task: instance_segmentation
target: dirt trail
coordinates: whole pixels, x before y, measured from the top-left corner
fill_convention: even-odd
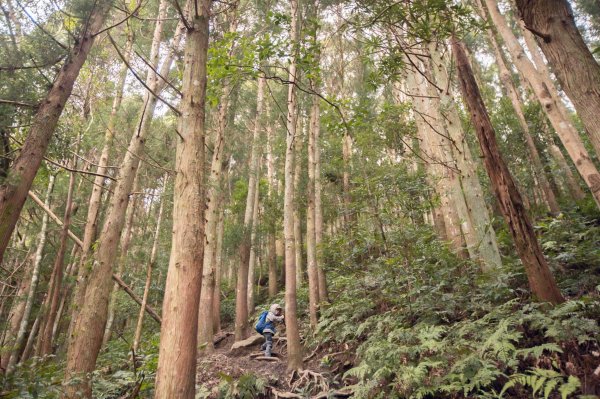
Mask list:
[[[266,381],[268,386],[273,388],[268,395],[260,397],[269,398],[308,398],[327,397],[318,394],[327,393],[329,384],[327,371],[321,368],[318,356],[314,356],[305,366],[309,371],[305,371],[301,376],[295,375],[293,381],[287,370],[287,350],[285,340],[274,339],[273,353],[280,360],[274,361],[258,360],[250,357],[260,355],[261,340],[251,346],[230,350],[235,341],[233,335],[229,335],[215,345],[215,351],[211,354],[201,356],[198,360],[197,376],[196,380],[198,390],[202,385],[205,390],[212,391],[211,398],[218,397],[217,386],[228,376],[236,380],[245,374],[252,374]],[[299,387],[312,391],[313,395],[306,394],[302,396],[278,396],[274,393],[283,394]],[[350,395],[336,395],[330,393],[331,397],[347,397]]]

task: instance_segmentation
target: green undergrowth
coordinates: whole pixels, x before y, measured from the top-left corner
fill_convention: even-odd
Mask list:
[[[571,214],[543,220],[537,227],[541,242],[561,287],[570,300],[554,308],[531,301],[522,267],[516,259],[505,258],[503,266],[486,274],[481,272],[479,265],[458,258],[433,236],[429,228],[408,226],[387,235],[386,250],[370,234],[358,232],[349,240],[341,236],[330,240],[324,250],[332,296],[330,305],[323,311],[318,328],[318,340],[333,347],[349,346],[354,355],[352,367],[340,373],[346,384],[354,386],[356,398],[469,398],[576,397],[594,393],[599,381],[591,375],[599,361],[598,346],[600,311],[598,269],[600,264],[598,219]]]

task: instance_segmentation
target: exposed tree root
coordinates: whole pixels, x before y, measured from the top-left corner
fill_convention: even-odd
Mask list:
[[[290,378],[290,387],[292,391],[304,389],[308,388],[310,390],[316,390],[319,392],[325,392],[329,391],[329,384],[326,378],[320,373],[319,373],[306,369],[305,370],[293,371]]]
[[[269,388],[274,396],[275,399],[280,399],[278,398],[285,399],[303,399],[303,396],[291,392],[281,391],[280,391],[273,387],[269,387]]]

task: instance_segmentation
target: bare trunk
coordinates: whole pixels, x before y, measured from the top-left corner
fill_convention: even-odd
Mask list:
[[[156,399],[168,399],[172,398],[191,399],[195,398],[195,384],[197,351],[198,313],[201,285],[204,244],[204,215],[205,199],[204,195],[205,121],[205,107],[207,76],[207,56],[209,36],[209,21],[211,2],[207,0],[194,2],[189,13],[183,77],[183,97],[180,108],[182,112],[179,121],[179,134],[181,138],[178,142],[175,168],[177,173],[174,188],[173,229],[171,254],[166,282],[155,395]]]
[[[431,56],[433,73],[437,86],[444,89],[438,92],[440,100],[440,117],[444,121],[448,136],[452,141],[449,150],[460,175],[460,184],[466,207],[466,215],[461,215],[462,220],[469,223],[468,229],[463,229],[472,259],[480,261],[483,270],[490,270],[502,265],[495,233],[485,201],[482,187],[477,174],[477,168],[469,147],[454,97],[450,90],[450,80],[446,65],[439,51],[432,47]]]
[[[589,136],[596,153],[600,156],[600,66],[587,46],[576,26],[572,8],[567,0],[517,0],[516,3],[526,28],[535,34],[537,42],[544,53],[562,88],[572,102]],[[600,192],[600,175],[596,183],[596,192]]]
[[[236,293],[236,304],[235,337],[236,341],[246,338],[248,331],[248,308],[247,297],[248,273],[251,243],[251,238],[253,207],[255,195],[259,156],[258,152],[264,99],[264,89],[266,82],[264,77],[258,78],[257,102],[257,106],[249,167],[248,189],[244,219],[244,228],[242,240],[238,250],[240,258],[237,274]]]
[[[545,201],[548,208],[553,214],[558,214],[560,210],[556,197],[544,172],[544,167],[536,147],[524,114],[520,97],[512,79],[512,75],[505,63],[502,51],[497,41],[494,31],[488,28],[488,33],[500,75],[500,79],[511,102],[523,133],[530,157],[533,164],[533,169],[543,192]]]
[[[70,96],[75,82],[93,44],[96,34],[102,26],[112,4],[112,0],[98,0],[93,6],[89,16],[81,30],[82,34],[75,42],[74,46],[57,76],[45,99],[38,108],[31,127],[19,154],[11,166],[9,173],[9,179],[5,179],[0,187],[0,263],[4,254],[40,164],[46,152],[66,102]]]
[[[41,262],[46,241],[48,225],[48,213],[43,213],[42,220],[37,248],[33,258],[33,262],[31,274],[31,279],[29,283],[29,288],[26,299],[23,303],[23,311],[19,321],[18,328],[15,338],[13,350],[9,356],[2,358],[2,369],[8,368],[7,372],[10,373],[18,362],[25,339],[33,305],[34,304],[35,294],[39,280]],[[44,205],[49,208],[50,206],[50,198],[54,187],[55,179],[55,175],[50,175]],[[9,317],[10,322],[16,321],[16,316]],[[3,345],[7,346],[6,340]]]
[[[277,272],[277,255],[275,231],[275,226],[270,226],[270,230],[268,234],[267,241],[268,285],[268,294],[269,298],[273,298],[278,293]],[[275,168],[273,150],[273,128],[271,123],[267,122],[266,130],[267,138],[267,150],[266,159],[267,177],[269,185],[268,188],[268,195],[270,200],[277,193],[277,189],[275,175]],[[266,102],[265,110],[267,121],[270,121],[270,109],[269,102]]]
[[[419,136],[422,156],[427,162],[426,166],[430,183],[439,197],[440,204],[434,208],[434,225],[438,233],[442,231],[439,239],[448,240],[457,253],[462,254],[464,250],[464,240],[460,226],[460,222],[455,204],[451,196],[450,184],[457,181],[454,173],[449,167],[447,158],[442,148],[443,144],[442,140],[443,128],[440,121],[430,116],[431,110],[436,109],[432,104],[432,100],[428,90],[428,82],[418,71],[410,72],[407,78],[407,89],[411,94]]]
[[[120,168],[116,186],[108,208],[103,228],[99,238],[94,260],[80,310],[71,328],[65,373],[65,389],[62,398],[91,397],[89,374],[94,369],[97,357],[101,346],[107,319],[108,304],[111,288],[111,278],[113,266],[117,257],[119,240],[125,221],[125,215],[139,163],[139,158],[144,147],[145,137],[149,130],[157,99],[152,93],[147,93],[141,113],[137,132],[133,135]],[[154,71],[157,65],[148,69],[147,84],[155,93],[159,93],[164,86]],[[156,24],[152,45],[151,60],[158,51],[162,35],[163,19],[159,19]],[[174,54],[173,50],[166,58],[160,71],[161,76],[167,76]]]
[[[83,301],[83,297],[91,268],[86,267],[92,245],[96,238],[104,184],[106,179],[102,176],[107,174],[108,168],[108,160],[114,139],[116,127],[116,118],[121,107],[124,89],[128,71],[127,63],[123,62],[119,74],[119,78],[114,95],[112,107],[104,137],[104,144],[98,162],[95,173],[97,174],[94,179],[91,193],[88,204],[88,211],[84,231],[82,253],[73,299],[73,307],[72,322],[76,319],[79,304]],[[126,60],[128,62],[130,56],[133,43],[133,38],[131,34],[128,38],[127,49],[125,54]]]
[[[315,139],[319,115],[319,104],[320,98],[314,96],[312,100],[312,105],[310,115],[310,125],[308,135],[308,164],[307,207],[306,226],[307,264],[309,295],[309,315],[311,328],[315,329],[318,321],[319,288],[318,281],[317,258],[315,222]]]
[[[503,39],[511,55],[513,61],[529,82],[540,102],[549,120],[591,192],[599,208],[600,206],[600,175],[597,169],[591,160],[576,129],[561,110],[565,106],[556,97],[552,95],[539,73],[528,59],[518,41],[506,23],[504,17],[499,11],[496,4],[493,0],[484,0],[491,18]]]
[[[352,200],[350,190],[350,172],[351,164],[352,142],[352,138],[348,132],[345,132],[342,145],[343,149],[342,153],[343,157],[343,165],[344,163],[342,182],[343,196],[345,226],[347,230],[354,220],[354,212],[352,208]]]
[[[323,216],[322,195],[321,172],[320,128],[320,102],[316,102],[314,111],[316,116],[313,122],[314,148],[313,147],[314,157],[314,187],[315,227],[315,244],[319,293],[319,300],[321,303],[328,302],[328,291],[326,275],[324,268],[324,264],[321,246],[323,241]]]
[[[463,96],[471,115],[472,120],[484,158],[484,163],[492,184],[493,189],[509,229],[519,256],[523,263],[533,295],[539,300],[556,304],[565,301],[555,282],[536,237],[530,220],[509,170],[499,152],[493,128],[475,80],[466,54],[461,44],[453,40],[452,47],[457,66],[459,79]]]
[[[259,182],[257,177],[256,183],[254,203],[253,201],[252,229],[250,243],[251,247],[249,261],[248,284],[247,291],[248,289],[248,297],[247,302],[249,315],[254,312],[255,304],[255,285],[256,277],[255,279],[257,259],[257,250],[258,242],[256,237],[256,233],[258,221],[259,197]]]
[[[203,266],[202,285],[200,293],[200,298],[198,324],[198,340],[200,347],[206,344],[205,351],[210,352],[214,351],[213,338],[215,325],[214,318],[220,313],[220,306],[215,308],[213,301],[220,301],[219,291],[217,283],[217,272],[218,231],[220,217],[222,216],[221,209],[222,186],[223,182],[222,174],[224,159],[225,130],[227,126],[231,87],[229,82],[225,80],[219,103],[217,127],[215,133],[210,173],[207,184],[207,205],[205,225],[205,238],[203,260]],[[237,10],[232,10],[229,33],[235,33],[237,29]],[[233,45],[229,50],[230,57],[234,50]]]
[[[286,149],[284,175],[284,230],[285,252],[285,317],[288,351],[288,363],[287,367],[289,371],[296,370],[303,367],[302,352],[297,317],[296,276],[294,230],[294,206],[295,202],[294,183],[294,159],[297,118],[296,91],[295,85],[297,68],[296,61],[296,45],[299,39],[298,24],[298,0],[290,0],[291,16],[291,22],[290,35],[293,52],[290,60],[288,80],[291,82],[288,86],[287,109],[287,124]]]
[[[163,183],[159,208],[153,242],[149,261],[147,265],[145,286],[141,305],[136,326],[132,348],[133,352],[137,353],[139,347],[142,331],[146,305],[147,305],[152,277],[152,270],[155,264],[161,228],[162,216],[163,218],[164,203],[166,199],[166,191],[168,179],[168,175],[166,172],[163,176]]]
[[[300,217],[300,208],[297,200],[295,201],[294,206],[293,220],[294,228],[296,277],[296,284],[298,287],[302,286],[304,279],[303,261],[302,250],[303,246],[302,237],[302,225]],[[298,132],[297,130],[295,141],[295,155],[294,178],[294,192],[296,193],[300,192],[300,183],[302,171],[302,149],[304,141],[304,131]],[[304,127],[303,125],[301,131]]]
[[[75,174],[71,172],[65,206],[64,220],[60,237],[59,249],[55,260],[51,282],[48,294],[48,310],[46,314],[44,327],[40,330],[41,337],[40,354],[43,356],[52,354],[53,333],[53,329],[60,303],[60,294],[63,288],[64,261],[67,248],[68,233],[71,221],[73,210],[73,192],[75,184]]]
[[[135,194],[132,201],[129,203],[125,217],[126,221],[120,237],[120,253],[116,261],[118,265],[116,273],[120,278],[122,277],[126,262],[133,229],[133,223],[140,195],[141,194]],[[102,345],[106,345],[109,341],[111,337],[114,320],[116,303],[119,287],[117,283],[113,283],[108,306],[108,313],[103,336]],[[139,187],[139,169],[137,169],[133,185],[132,192],[137,192]]]
[[[216,334],[221,331],[221,319],[220,315],[221,307],[221,283],[223,272],[223,252],[222,248],[223,246],[224,224],[224,211],[223,194],[219,198],[219,213],[217,229],[217,239],[216,250],[214,255],[215,269],[215,287],[213,301],[213,333]]]
[[[277,259],[276,242],[275,233],[270,233],[268,239],[268,262],[269,286],[268,290],[270,299],[277,295],[278,290],[277,271]]]

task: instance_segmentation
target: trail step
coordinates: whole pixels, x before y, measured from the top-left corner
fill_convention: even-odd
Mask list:
[[[256,352],[258,353],[253,353],[248,356],[251,358],[255,358],[259,357],[264,356],[264,352]],[[276,352],[272,352],[271,355],[278,358],[280,357],[280,354]]]
[[[279,362],[280,360],[279,358],[272,356],[256,356],[258,357],[254,357],[254,360],[264,361],[275,362]]]
[[[232,352],[242,348],[246,348],[255,345],[264,340],[263,336],[258,334],[255,334],[244,340],[234,342],[231,348]]]

